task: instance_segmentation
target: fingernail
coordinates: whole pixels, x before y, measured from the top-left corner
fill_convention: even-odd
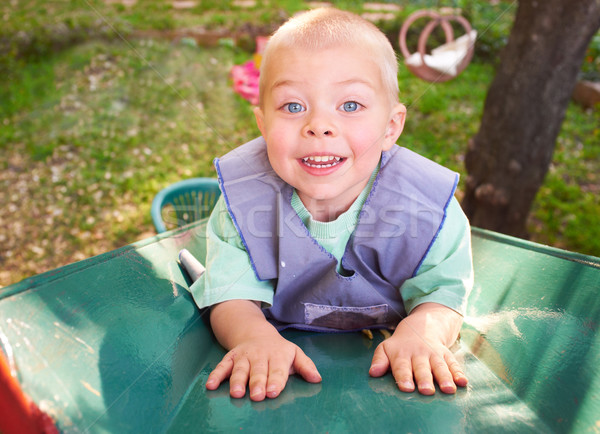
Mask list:
[[[440,388],[443,389],[450,389],[454,390],[455,389],[455,385],[453,382],[447,381],[442,381],[444,382],[440,383]]]
[[[381,371],[382,369],[380,364],[375,364],[377,365],[372,365],[369,370],[369,372],[370,374],[375,373],[377,373]]]
[[[243,390],[242,386],[238,385],[234,385],[233,387],[232,385],[231,392],[234,393],[239,393],[243,391]]]
[[[252,391],[250,395],[253,397],[255,396],[262,395],[263,393],[263,389],[260,387],[255,387]]]
[[[418,388],[421,393],[434,393],[435,391],[433,384],[429,383],[419,384]]]
[[[403,381],[399,383],[398,384],[401,389],[409,390],[413,390],[414,388],[414,386],[412,382],[408,381]]]

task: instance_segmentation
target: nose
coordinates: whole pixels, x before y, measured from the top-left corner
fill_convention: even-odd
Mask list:
[[[304,128],[304,136],[317,137],[319,138],[324,137],[332,137],[336,135],[336,129],[333,122],[327,114],[320,112],[314,112],[308,117],[308,121]]]

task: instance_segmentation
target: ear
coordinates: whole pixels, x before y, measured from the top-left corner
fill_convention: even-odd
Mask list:
[[[253,110],[254,113],[257,126],[263,137],[265,137],[265,133],[264,124],[265,126],[264,119],[264,113],[261,108],[257,106]]]
[[[406,108],[403,104],[399,103],[391,109],[391,118],[387,126],[386,132],[384,138],[384,143],[383,150],[389,150],[395,144],[402,132],[404,127],[406,116]]]

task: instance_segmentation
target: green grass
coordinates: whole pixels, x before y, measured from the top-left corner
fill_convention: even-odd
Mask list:
[[[598,122],[598,110],[587,112],[573,104],[569,109],[555,149],[553,162],[544,184],[538,194],[532,213],[530,228],[536,240],[567,249],[600,256],[600,171],[600,126]]]
[[[215,176],[211,160],[235,144],[245,141],[258,134],[251,124],[252,110],[232,92],[228,77],[235,53],[231,48],[224,47],[207,50],[164,41],[141,40],[128,43],[89,42],[67,50],[45,63],[43,79],[34,72],[39,70],[35,63],[24,68],[20,86],[3,86],[3,94],[14,104],[3,111],[0,150],[2,192],[0,197],[5,205],[0,213],[4,228],[2,266],[13,281],[39,271],[115,248],[152,234],[152,226],[149,215],[150,202],[159,189],[182,178],[197,176]],[[37,93],[29,91],[38,87],[44,90]]]
[[[160,29],[198,26],[236,28],[247,21],[262,29],[281,21],[283,10],[287,15],[305,6],[300,1],[261,2],[253,9],[234,8],[231,2],[198,2],[196,9],[175,11],[167,1],[141,0],[131,8],[97,1],[49,2],[41,9],[41,0],[22,1],[8,16],[8,4],[0,5],[0,17],[6,17],[0,31],[0,48],[13,47],[2,65],[8,78],[0,83],[0,228],[0,286],[12,283],[31,275],[125,245],[154,234],[149,212],[152,197],[163,187],[186,177],[215,175],[212,159],[258,135],[250,105],[234,93],[228,76],[231,66],[250,58],[248,39],[224,39],[215,47],[197,47],[187,41],[133,37],[135,29]],[[417,79],[401,66],[399,76],[402,100],[408,107],[407,123],[400,143],[461,173],[464,181],[463,155],[469,138],[477,131],[486,92],[494,73],[493,62],[486,53],[494,51],[509,28],[510,14],[502,13],[508,5],[464,0],[465,12],[487,29],[487,40],[478,46],[480,55],[456,80],[433,85]],[[530,227],[535,240],[600,257],[600,178],[600,130],[597,123],[598,111],[586,111],[571,105],[556,148],[555,161],[533,209]],[[74,30],[71,36],[51,30],[66,21]],[[359,11],[362,2],[336,2],[336,5]],[[17,42],[19,29],[32,36],[28,44]],[[397,32],[399,23],[386,24],[386,31]]]

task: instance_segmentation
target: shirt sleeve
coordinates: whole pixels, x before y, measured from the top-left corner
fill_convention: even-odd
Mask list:
[[[274,281],[261,281],[257,279],[253,270],[247,253],[228,213],[223,196],[220,197],[208,221],[206,231],[206,244],[207,250],[205,272],[198,280],[191,285],[190,290],[195,302],[200,309],[222,302],[235,299],[253,300],[262,302],[264,307],[272,306],[274,291]]]
[[[445,219],[437,237],[423,261],[415,276],[406,280],[399,290],[408,314],[417,306],[426,302],[434,302],[447,306],[464,316],[467,299],[473,286],[473,268],[471,246],[470,225],[457,200],[453,198],[448,206]]]

